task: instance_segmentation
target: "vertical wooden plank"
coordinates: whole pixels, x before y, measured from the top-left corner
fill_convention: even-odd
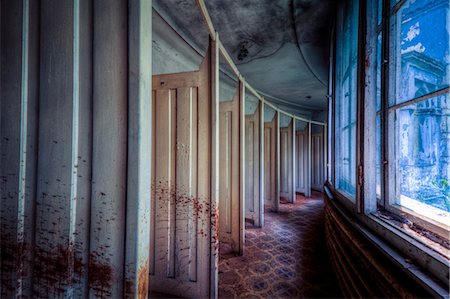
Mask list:
[[[21,253],[18,241],[19,230],[17,225],[19,214],[19,174],[21,166],[22,151],[20,151],[22,124],[21,118],[23,98],[22,94],[23,82],[22,48],[23,32],[23,3],[19,1],[8,2],[0,1],[1,25],[0,31],[1,44],[9,47],[1,47],[0,88],[0,141],[0,166],[0,193],[1,197],[0,204],[0,237],[1,269],[0,284],[1,290],[0,297],[4,298],[16,296],[20,291],[16,284],[21,272],[16,270],[19,263],[16,257],[16,252]]]
[[[311,160],[312,152],[311,154],[312,140],[311,123],[308,123],[308,140],[307,145],[308,143],[307,160],[308,165],[307,170],[307,181],[305,195],[307,197],[311,197],[311,166],[312,168]]]
[[[201,217],[200,210],[198,207],[198,160],[200,156],[198,150],[198,110],[199,94],[198,87],[192,87],[191,92],[192,101],[191,108],[191,122],[192,124],[190,146],[192,163],[191,161],[191,176],[190,180],[191,188],[191,201],[189,207],[189,211],[188,228],[189,232],[188,236],[189,240],[189,258],[188,262],[189,266],[188,273],[188,278],[190,282],[198,282],[198,251],[199,253],[198,242],[199,236],[198,227],[199,217]]]
[[[156,207],[155,216],[155,258],[156,262],[155,267],[155,274],[164,277],[173,277],[173,259],[171,259],[171,254],[173,250],[173,243],[172,239],[176,236],[173,233],[173,213],[174,179],[174,173],[173,158],[175,154],[174,135],[174,130],[176,118],[174,106],[176,99],[176,91],[167,89],[165,90],[157,90],[155,101],[155,157],[156,155],[154,176],[155,180],[155,203]]]
[[[190,238],[193,237],[191,230],[193,227],[189,222],[189,217],[192,217],[192,201],[195,196],[195,192],[192,178],[197,174],[193,172],[193,154],[191,145],[193,144],[193,132],[196,131],[196,120],[193,119],[193,108],[195,99],[192,87],[178,89],[177,105],[176,114],[176,185],[176,225],[175,238],[176,242],[175,267],[175,277],[186,281],[195,280],[195,276],[192,276],[190,272],[190,263],[192,251],[189,250],[190,246]]]
[[[245,204],[246,214],[246,218],[253,220],[253,216],[255,207],[254,204],[255,193],[254,170],[255,159],[254,152],[255,154],[254,142],[254,138],[255,130],[254,126],[253,115],[246,115],[245,118],[245,133],[246,155],[245,165],[246,171],[246,184],[245,188],[246,190],[245,194],[246,200]]]
[[[74,220],[75,228],[73,231],[74,236],[73,280],[73,297],[87,297],[89,288],[88,275],[90,239],[90,218],[91,208],[92,170],[92,139],[93,135],[92,128],[92,116],[93,106],[92,102],[93,80],[92,65],[93,61],[92,52],[93,23],[92,18],[92,3],[88,0],[80,0],[78,4],[74,2],[78,6],[79,14],[76,19],[78,20],[74,27],[74,32],[78,31],[77,50],[74,46],[75,56],[79,60],[74,60],[74,64],[79,66],[76,73],[74,69],[74,82],[78,79],[78,95],[79,99],[78,114],[78,155],[73,151],[72,176],[77,176],[77,183],[78,185],[73,194],[76,202],[76,216]]]
[[[262,105],[258,104],[258,108],[253,116],[253,125],[254,131],[253,140],[254,154],[253,152],[254,161],[253,159],[254,164],[253,173],[253,180],[254,184],[253,187],[254,191],[253,204],[254,210],[253,219],[256,227],[261,227],[260,220],[260,192],[259,194],[260,188],[260,184],[259,186],[260,181],[259,174],[260,165],[259,150],[260,146],[259,139],[260,141],[259,132],[259,118]]]
[[[273,190],[272,185],[272,179],[271,181],[273,167],[271,166],[273,159],[271,159],[272,153],[271,145],[272,143],[272,134],[270,124],[264,124],[264,159],[265,163],[264,164],[264,168],[265,172],[264,173],[265,198],[264,205],[271,205],[273,196],[272,193]]]
[[[276,111],[275,116],[275,130],[274,128],[275,134],[275,158],[275,190],[274,207],[274,211],[277,212],[279,211],[280,195],[280,115],[279,111]]]
[[[128,23],[128,51],[128,139],[127,196],[126,242],[125,255],[126,253],[125,285],[124,296],[128,298],[136,297],[143,298],[148,298],[149,262],[149,248],[150,228],[151,174],[152,140],[152,100],[151,96],[152,72],[152,0],[130,0],[128,7],[129,18]]]
[[[292,148],[292,156],[291,157],[292,161],[291,167],[292,173],[291,171],[292,180],[291,187],[292,197],[291,202],[294,203],[296,202],[296,181],[297,183],[296,176],[296,126],[296,121],[294,118],[292,121],[292,142],[291,140]]]
[[[49,297],[68,296],[71,283],[69,269],[73,255],[73,215],[75,200],[72,196],[72,188],[73,152],[77,150],[76,144],[72,144],[76,129],[73,123],[77,114],[73,92],[74,70],[74,40],[74,4],[66,2],[41,1],[41,51],[40,68],[41,83],[40,87],[39,144],[37,183],[36,231],[34,279],[34,297]],[[58,10],[58,14],[53,13]]]
[[[288,127],[282,128],[280,130],[280,170],[281,175],[280,178],[281,185],[280,190],[280,196],[284,198],[289,202],[292,202],[293,198],[293,179],[292,172],[293,164],[292,166],[293,159],[292,161],[293,150],[292,139],[293,119]]]
[[[127,2],[118,0],[100,0],[94,2],[93,7],[94,32],[93,41],[93,59],[94,63],[93,92],[93,118],[92,191],[89,278],[89,297],[101,296],[123,297],[124,263],[124,248],[126,197],[127,109],[127,44]]]
[[[245,141],[245,88],[245,81],[241,78],[240,78],[238,87],[239,91],[238,115],[239,119],[238,127],[239,133],[239,195],[240,201],[239,205],[240,213],[240,254],[243,255],[245,250],[244,246],[245,242],[245,204],[246,200],[245,191],[245,187],[246,181],[245,176],[246,172],[245,163],[245,148],[246,150]]]
[[[259,221],[260,227],[264,227],[264,214],[265,192],[265,167],[264,169],[265,163],[265,142],[264,138],[265,134],[264,117],[264,113],[265,109],[264,105],[264,101],[260,101],[259,116],[259,174]]]
[[[359,161],[362,166],[360,176],[364,178],[361,182],[360,195],[361,212],[366,213],[376,212],[377,208],[376,183],[376,164],[372,161],[376,161],[376,112],[376,102],[377,82],[376,75],[377,53],[378,1],[371,0],[367,1],[365,14],[366,18],[364,59],[365,63],[364,74],[364,89],[362,97],[362,103],[360,112],[363,117],[361,125],[362,139],[359,143],[361,148],[360,150],[362,156]]]
[[[223,102],[220,103],[220,132],[219,136],[220,140],[220,150],[219,148],[220,160],[219,162],[220,168],[219,178],[220,176],[219,190],[220,194],[219,211],[221,215],[221,220],[219,223],[219,234],[220,242],[229,244],[234,252],[239,253],[241,250],[241,231],[242,227],[241,214],[240,181],[240,129],[239,122],[240,118],[239,111],[239,91],[237,90],[235,95],[231,101]]]
[[[308,129],[307,127],[302,131],[298,131],[297,134],[298,143],[297,146],[297,155],[298,153],[297,161],[298,159],[297,166],[298,169],[297,174],[298,178],[297,180],[298,184],[297,187],[297,191],[303,193],[306,197],[307,192],[308,178],[308,174],[309,170],[308,165]]]
[[[210,59],[210,67],[211,109],[211,193],[211,197],[210,208],[214,213],[211,218],[211,244],[210,283],[210,292],[209,296],[212,298],[218,298],[218,240],[217,236],[219,216],[218,206],[219,198],[218,194],[219,190],[218,186],[219,182],[218,181],[219,177],[218,173],[219,169],[219,152],[218,148],[219,142],[219,65],[219,37],[217,32],[214,40],[210,40],[210,48],[211,54]]]
[[[150,218],[150,232],[149,255],[149,275],[155,275],[156,267],[156,216],[157,198],[156,194],[157,190],[156,171],[156,136],[156,132],[157,127],[156,120],[156,102],[158,101],[157,92],[156,90],[152,90],[152,142],[151,151],[152,155],[151,170],[151,195]]]
[[[246,210],[246,218],[252,220],[255,226],[260,227],[260,197],[259,193],[260,189],[260,171],[259,173],[260,163],[259,153],[260,141],[259,130],[260,124],[259,119],[261,106],[259,104],[256,112],[252,115],[248,115],[245,117],[246,127],[246,167],[246,204],[245,202]]]
[[[276,188],[277,184],[277,162],[276,160],[277,154],[276,150],[277,146],[276,142],[277,138],[276,125],[277,119],[275,115],[270,123],[265,123],[265,162],[265,184],[267,188],[265,193],[267,194],[265,204],[269,205],[271,210],[274,211],[276,210],[276,196],[277,192]]]
[[[7,45],[0,50],[1,64],[0,87],[0,154],[0,218],[0,253],[1,257],[0,266],[0,297],[33,297],[31,283],[34,240],[34,216],[36,192],[36,175],[38,111],[38,91],[37,86],[39,79],[39,54],[38,50],[39,42],[39,10],[35,1],[22,0],[24,1],[1,1],[0,6],[0,44]]]

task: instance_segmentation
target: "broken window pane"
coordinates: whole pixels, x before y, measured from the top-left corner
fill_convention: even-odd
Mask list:
[[[395,136],[396,166],[396,203],[438,221],[445,219],[449,222],[450,202],[450,183],[449,179],[450,163],[450,96],[442,95],[421,102],[400,108],[396,112]]]
[[[410,0],[405,2],[397,13],[392,17],[393,31],[391,34],[391,39],[393,43],[393,56],[394,60],[391,65],[395,70],[394,82],[391,82],[391,86],[396,88],[395,95],[390,104],[392,105],[425,95],[449,86],[449,68],[450,56],[449,33],[449,0]]]
[[[357,71],[358,28],[358,1],[344,1],[339,8],[337,24],[336,73],[336,142],[336,162],[337,166],[336,173],[336,184],[337,188],[349,193],[353,200],[355,195],[356,177],[356,93]]]

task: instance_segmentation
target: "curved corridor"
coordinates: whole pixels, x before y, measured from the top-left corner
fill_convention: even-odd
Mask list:
[[[337,281],[331,266],[325,243],[324,218],[324,203],[320,193],[313,193],[313,198],[306,198],[298,194],[296,204],[281,204],[279,213],[265,212],[265,226],[261,228],[255,228],[247,223],[246,229],[245,252],[244,256],[236,256],[232,254],[221,254],[219,264],[219,298],[245,297],[260,298],[288,298],[337,297],[341,296]]]

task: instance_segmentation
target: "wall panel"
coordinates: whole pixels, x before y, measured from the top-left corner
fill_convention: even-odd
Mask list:
[[[205,60],[200,71],[194,72],[153,76],[153,93],[154,97],[153,116],[153,158],[154,163],[152,176],[153,186],[152,190],[154,201],[151,208],[151,231],[154,233],[150,241],[150,290],[179,296],[192,297],[209,297],[210,246],[211,234],[211,168],[211,110],[207,64]]]
[[[311,187],[316,190],[322,191],[325,177],[324,172],[324,167],[325,159],[323,141],[323,133],[316,133],[311,136],[312,147],[311,166],[312,164],[311,173],[312,177],[311,178]]]
[[[293,175],[292,177],[293,169],[293,158],[292,154],[293,146],[292,134],[293,126],[293,120],[288,127],[280,129],[280,192],[280,196],[289,202],[292,202],[293,194],[292,196],[293,190],[292,186],[293,180]]]
[[[243,225],[241,218],[242,200],[240,197],[240,185],[241,181],[240,166],[240,100],[239,94],[237,91],[232,101],[221,102],[219,107],[220,111],[220,119],[219,126],[220,130],[219,137],[219,180],[219,211],[220,215],[219,230],[219,241],[223,244],[229,244],[233,252],[241,252],[241,232]]]
[[[246,115],[245,118],[245,182],[245,218],[251,220],[255,226],[260,226],[260,197],[259,193],[260,183],[260,177],[259,166],[260,162],[259,153],[260,140],[259,131],[260,125],[259,121],[260,113],[260,104],[253,115]]]
[[[276,144],[277,136],[277,116],[275,115],[271,122],[266,122],[264,125],[264,154],[265,158],[264,167],[265,170],[264,175],[265,190],[264,195],[264,204],[268,210],[276,211],[277,201],[277,142]]]
[[[296,191],[305,194],[307,189],[308,179],[307,180],[308,172],[307,168],[308,166],[308,144],[307,130],[301,131],[296,131],[296,140],[297,144],[296,149],[297,155],[296,164],[297,162],[296,173],[297,171],[296,180]]]
[[[139,222],[132,205],[151,201],[134,189],[150,190],[150,181],[140,180],[142,172],[137,172],[127,178],[127,165],[133,165],[130,160],[146,156],[143,152],[127,151],[127,144],[138,134],[144,142],[149,131],[141,125],[129,126],[128,112],[133,119],[137,119],[136,110],[128,110],[135,104],[151,104],[151,94],[134,96],[133,92],[144,86],[152,70],[128,50],[135,48],[138,38],[141,53],[151,53],[146,46],[151,45],[151,32],[130,31],[128,17],[137,22],[141,19],[134,14],[138,5],[140,13],[148,14],[150,6],[140,5],[139,0],[122,1],[114,0],[92,2],[88,0],[60,1],[1,1],[1,70],[0,97],[1,179],[0,183],[1,203],[0,233],[1,237],[1,286],[0,297],[127,297],[130,284],[140,285],[136,276],[125,279],[126,265],[131,268],[138,258],[147,261],[148,251],[143,255],[134,255],[134,246],[131,241],[125,250],[125,237],[131,236],[137,229],[125,225],[125,210],[135,217],[128,223]],[[149,234],[145,221],[138,223],[140,234]],[[141,297],[147,296],[147,285],[140,284]],[[130,80],[137,72],[135,67],[139,68],[139,80]],[[142,263],[141,273],[146,277],[146,264]],[[150,168],[144,162],[143,169]]]

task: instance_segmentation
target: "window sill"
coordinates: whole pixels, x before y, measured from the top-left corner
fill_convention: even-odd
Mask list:
[[[348,214],[349,211],[353,212],[352,217],[346,216],[355,228],[359,231],[384,254],[402,269],[411,277],[436,297],[440,297],[449,298],[448,290],[449,284],[449,272],[450,262],[449,257],[431,248],[420,241],[414,238],[407,232],[403,228],[399,227],[392,222],[373,214],[367,215],[354,213],[354,207],[349,209],[346,203],[348,200],[338,192],[333,193],[326,187],[326,192],[332,203],[340,210],[342,214]],[[347,211],[343,211],[339,206],[343,207]]]
[[[414,223],[419,225],[429,230],[443,238],[447,238],[448,240],[450,227],[449,227],[448,223],[450,223],[450,213],[443,211],[410,198],[405,196],[401,195],[400,200],[401,205],[399,204],[392,204],[386,207],[389,211],[403,216],[409,219]],[[418,213],[420,210],[420,214]]]
[[[440,297],[449,297],[448,291],[450,262],[449,257],[445,253],[439,252],[410,235],[410,232],[390,221],[371,213],[370,215],[360,215],[360,220],[368,227],[378,234],[376,235],[370,232],[368,234],[372,234],[372,241],[386,254],[400,266],[406,270],[410,276],[411,276],[423,286],[431,291]],[[425,273],[430,273],[441,282],[438,283]],[[441,284],[447,285],[445,289]],[[396,250],[397,250],[404,254],[399,254]]]

